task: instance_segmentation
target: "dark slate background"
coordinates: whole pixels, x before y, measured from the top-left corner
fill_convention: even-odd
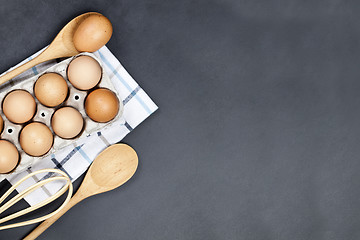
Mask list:
[[[39,239],[123,239],[167,239],[255,239],[283,240],[312,239],[360,239],[360,160],[360,1],[243,0],[123,1],[84,0],[80,1],[3,1],[0,10],[1,72],[50,43],[60,29],[75,16],[88,11],[99,11],[109,18],[114,26],[114,34],[108,46],[132,75],[161,108],[122,141],[136,148],[140,159],[140,167],[132,180],[117,190],[90,198],[75,207],[43,234]],[[29,226],[0,232],[0,239],[21,239],[35,226]],[[3,182],[1,192],[9,186]],[[18,208],[27,206],[23,201]]]

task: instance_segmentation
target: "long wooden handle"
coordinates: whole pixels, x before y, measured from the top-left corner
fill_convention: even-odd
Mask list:
[[[48,54],[44,54],[45,52],[45,51],[33,59],[22,65],[5,74],[0,77],[0,85],[1,85],[10,80],[18,75],[35,66],[50,59],[48,58]]]
[[[75,194],[71,199],[67,205],[59,212],[55,215],[48,219],[43,222],[25,237],[24,240],[33,240],[37,238],[40,235],[55,222],[70,209],[75,205],[80,202],[84,198],[79,194]]]

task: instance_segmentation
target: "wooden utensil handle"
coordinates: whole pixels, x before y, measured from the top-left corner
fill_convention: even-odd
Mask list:
[[[0,77],[0,85],[1,85],[10,80],[18,75],[35,66],[41,63],[46,61],[50,59],[48,59],[46,54],[43,54],[44,52],[40,54],[40,55],[33,59],[20,66],[5,74]]]
[[[81,196],[75,194],[71,199],[69,202],[62,210],[52,217],[48,219],[43,222],[25,237],[24,240],[33,240],[37,238],[40,235],[49,227],[55,222],[70,209],[75,205],[82,200]]]

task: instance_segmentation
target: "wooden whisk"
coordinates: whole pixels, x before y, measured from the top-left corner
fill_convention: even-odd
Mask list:
[[[59,191],[49,198],[46,199],[35,205],[22,210],[0,219],[0,224],[11,220],[26,214],[44,206],[52,202],[68,191],[68,194],[65,200],[59,208],[53,212],[44,216],[34,219],[18,223],[11,224],[3,226],[0,226],[0,230],[18,227],[32,224],[40,222],[45,220],[55,215],[62,210],[65,206],[70,200],[73,192],[73,186],[71,181],[68,175],[62,171],[57,169],[42,169],[29,174],[20,180],[7,191],[0,199],[0,204],[22,183],[29,178],[35,175],[42,173],[48,172],[60,174],[62,176],[55,176],[42,180],[26,189],[21,192],[0,207],[0,214],[8,209],[19,201],[25,196],[29,194],[37,189],[50,182],[59,180],[66,181],[66,183]]]

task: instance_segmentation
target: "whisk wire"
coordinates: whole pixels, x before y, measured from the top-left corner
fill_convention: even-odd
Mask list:
[[[70,200],[73,192],[73,187],[70,179],[68,175],[60,170],[56,169],[44,169],[32,173],[26,176],[20,180],[7,191],[0,199],[0,204],[22,183],[29,178],[37,174],[47,172],[51,172],[60,174],[61,176],[52,177],[41,181],[31,186],[20,193],[10,200],[0,208],[0,214],[8,209],[27,195],[41,187],[46,184],[53,181],[64,180],[66,181],[66,184],[56,193],[49,198],[44,200],[37,204],[5,217],[0,220],[0,224],[11,220],[26,214],[44,206],[52,202],[68,191],[68,195],[63,203],[58,209],[51,213],[41,217],[34,219],[18,223],[11,224],[3,226],[0,226],[0,230],[18,227],[36,223],[43,221],[53,216],[59,212]]]

